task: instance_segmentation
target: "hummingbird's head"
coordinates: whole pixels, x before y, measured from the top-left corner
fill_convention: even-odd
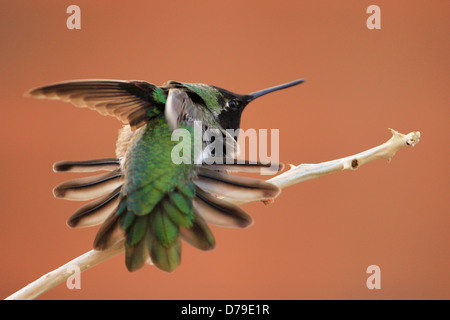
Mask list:
[[[234,93],[219,87],[215,87],[221,94],[223,101],[221,101],[222,108],[221,112],[217,116],[217,120],[222,127],[226,129],[238,129],[240,124],[240,120],[242,112],[247,105],[252,101],[260,97],[269,93],[294,86],[304,82],[306,79],[301,79],[280,85],[255,92],[248,94],[243,95]]]

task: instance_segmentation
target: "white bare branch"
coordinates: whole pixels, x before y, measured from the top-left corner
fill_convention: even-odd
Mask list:
[[[380,159],[385,159],[390,161],[397,151],[404,147],[410,146],[413,147],[420,141],[420,132],[411,132],[405,135],[398,132],[392,129],[390,129],[393,135],[387,142],[378,146],[363,152],[339,159],[320,163],[318,164],[303,164],[296,166],[291,165],[291,169],[269,180],[268,181],[278,186],[283,189],[283,188],[308,180],[320,177],[326,174],[343,170],[354,170],[358,168],[362,165],[369,162]]]
[[[303,164],[296,166],[291,165],[289,170],[270,179],[268,181],[278,186],[282,189],[295,184],[331,173],[344,170],[354,170],[366,163],[380,159],[385,159],[390,161],[397,151],[408,146],[414,147],[420,140],[420,132],[411,132],[407,134],[402,134],[390,128],[393,135],[388,141],[376,147],[360,153],[339,159],[315,164]],[[73,274],[68,271],[71,266],[78,266],[82,272],[124,251],[123,244],[104,251],[98,251],[92,250],[76,258],[64,265],[46,274],[5,299],[10,300],[20,300],[33,299],[68,279]]]
[[[73,273],[68,270],[71,270],[73,266],[77,266],[81,272],[90,268],[120,253],[124,250],[122,245],[120,246],[116,246],[104,251],[100,251],[92,250],[83,254],[60,267],[44,275],[15,293],[6,298],[6,300],[30,300],[34,299],[43,293],[51,289],[57,285],[67,280]]]

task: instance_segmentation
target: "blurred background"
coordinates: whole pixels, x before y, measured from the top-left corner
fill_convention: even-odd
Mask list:
[[[41,299],[450,299],[449,171],[448,128],[449,114],[449,1],[285,1],[276,3],[272,1],[9,1],[0,1],[0,23],[0,97],[3,122],[1,128],[0,223],[0,297],[5,298],[30,282],[92,248],[96,228],[71,230],[64,222],[82,203],[53,199],[52,187],[76,175],[52,172],[52,163],[59,160],[82,160],[113,156],[120,122],[87,109],[80,109],[63,102],[25,98],[22,94],[34,87],[65,80],[92,78],[143,80],[159,85],[171,80],[212,84],[240,93],[247,93],[300,78],[308,78],[302,85],[266,96],[250,104],[243,114],[242,129],[280,129],[280,161],[293,164],[322,162],[360,152],[384,142],[391,137],[388,127],[404,133],[419,130],[422,134],[421,142],[414,148],[401,149],[391,162],[379,161],[368,164],[353,172],[346,171],[289,187],[269,206],[259,203],[246,204],[243,208],[255,218],[255,225],[245,230],[213,228],[217,244],[215,251],[203,252],[184,244],[182,265],[170,275],[150,266],[133,273],[127,271],[121,254],[81,274],[81,290],[68,290],[64,283],[42,295]],[[366,8],[373,3],[381,7],[381,30],[368,30]],[[81,7],[81,30],[68,30],[66,9],[71,3]],[[377,264],[381,270],[381,290],[368,290],[366,268]]]

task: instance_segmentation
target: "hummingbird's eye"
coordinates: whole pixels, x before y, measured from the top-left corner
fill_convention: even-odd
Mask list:
[[[231,101],[228,101],[227,105],[229,109],[230,108],[232,110],[237,110],[239,109],[239,105],[237,101],[233,100],[229,100]]]

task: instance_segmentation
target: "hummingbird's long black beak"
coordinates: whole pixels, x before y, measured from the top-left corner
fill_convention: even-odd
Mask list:
[[[272,92],[280,90],[294,86],[302,83],[307,80],[305,79],[300,79],[294,81],[276,86],[259,91],[252,93],[247,95],[248,99],[247,104],[255,99]]]

